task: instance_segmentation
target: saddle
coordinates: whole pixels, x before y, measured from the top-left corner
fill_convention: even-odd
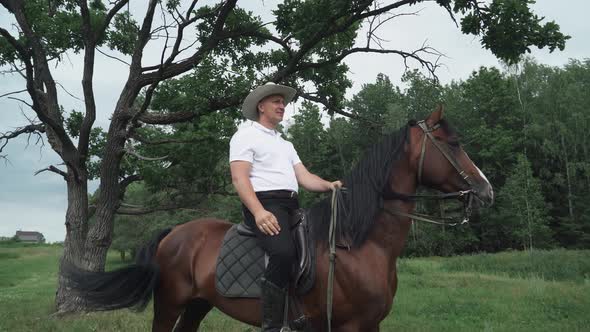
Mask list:
[[[260,298],[260,287],[259,283],[269,259],[258,245],[254,231],[243,222],[232,226],[225,235],[217,262],[215,283],[216,289],[223,297],[237,297]],[[304,209],[297,209],[290,220],[291,231],[297,254],[297,259],[292,272],[292,287],[298,295],[303,295],[310,291],[315,281],[315,246],[311,242],[308,219]]]

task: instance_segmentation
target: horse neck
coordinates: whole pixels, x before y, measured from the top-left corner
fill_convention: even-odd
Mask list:
[[[376,230],[373,234],[374,240],[387,252],[393,263],[395,263],[396,258],[400,256],[406,241],[411,225],[411,218],[395,216],[383,211],[377,215]],[[417,186],[417,180],[416,171],[411,167],[409,158],[402,158],[393,165],[390,179],[390,183],[394,184],[392,189],[398,193],[410,195],[415,194]],[[384,209],[401,211],[407,213],[413,212],[415,208],[415,202],[411,201],[393,200],[385,200],[383,205]]]

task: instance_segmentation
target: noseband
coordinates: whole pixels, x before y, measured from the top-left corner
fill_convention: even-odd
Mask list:
[[[410,195],[394,192],[387,193],[382,196],[386,199],[395,199],[407,201],[415,201],[421,199],[439,200],[450,199],[455,199],[463,198],[464,212],[463,220],[459,224],[463,224],[469,222],[472,210],[472,206],[475,190],[474,191],[475,183],[460,165],[447,146],[439,143],[431,133],[441,127],[439,123],[429,128],[425,121],[422,120],[416,123],[421,128],[424,133],[421,145],[421,150],[418,171],[418,184],[422,184],[422,177],[426,148],[426,139],[430,139],[431,142],[442,154],[457,171],[462,178],[471,188],[467,190],[449,193],[430,195]],[[391,215],[407,217],[418,220],[437,224],[455,226],[459,223],[447,222],[452,218],[439,218],[436,220],[429,216],[424,214],[414,213],[411,214],[396,210],[384,209],[384,211]]]

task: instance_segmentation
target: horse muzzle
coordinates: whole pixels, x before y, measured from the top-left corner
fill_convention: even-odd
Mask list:
[[[493,187],[489,183],[485,182],[473,189],[473,193],[479,206],[484,207],[488,207],[493,205],[494,201],[494,194]]]

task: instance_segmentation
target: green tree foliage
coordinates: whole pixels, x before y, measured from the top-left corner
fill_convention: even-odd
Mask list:
[[[169,194],[164,191],[156,191],[149,189],[145,183],[133,183],[127,190],[123,207],[120,214],[116,216],[113,242],[111,248],[118,251],[123,255],[129,254],[133,258],[137,250],[163,229],[200,218],[217,218],[239,223],[242,219],[240,200],[236,195],[220,194],[194,195],[190,204],[186,204],[186,208],[178,208],[168,200]],[[148,214],[141,210],[147,206],[161,207],[158,209],[154,209]],[[163,211],[164,204],[168,204],[171,209]]]
[[[521,76],[521,81],[532,81],[535,88],[529,92],[530,124],[527,128],[527,146],[533,166],[542,181],[543,190],[551,207],[551,213],[556,217],[551,227],[556,231],[556,238],[565,245],[575,247],[588,246],[587,235],[589,229],[588,198],[590,185],[588,169],[589,165],[587,124],[590,124],[590,113],[588,109],[590,98],[587,92],[590,85],[590,60],[580,61],[573,60],[563,68],[551,68],[530,62],[525,64]]]
[[[379,140],[385,131],[392,129],[385,120],[387,114],[400,104],[400,99],[401,93],[398,88],[394,87],[387,75],[379,74],[376,79],[375,83],[364,84],[361,89],[350,101],[347,105],[352,114],[364,120],[351,122],[354,133],[354,141],[348,142],[351,146],[361,148],[354,153],[358,155],[373,143]]]
[[[496,239],[502,239],[502,247],[506,248],[523,249],[546,248],[552,245],[552,235],[549,226],[550,221],[546,202],[541,187],[541,181],[533,176],[531,165],[525,156],[520,154],[504,185],[498,193],[498,199],[495,214],[489,217],[496,220],[494,230]],[[482,234],[482,242],[486,240]]]
[[[321,117],[320,109],[317,105],[306,101],[301,106],[293,117],[293,124],[288,127],[287,135],[292,142],[300,158],[308,170],[313,173],[325,178],[334,178],[332,174],[336,173],[332,163],[335,155],[328,152],[328,146],[326,143],[326,137],[327,133],[324,128]],[[302,191],[300,198],[300,203],[304,206],[309,206],[319,198],[315,195]]]

